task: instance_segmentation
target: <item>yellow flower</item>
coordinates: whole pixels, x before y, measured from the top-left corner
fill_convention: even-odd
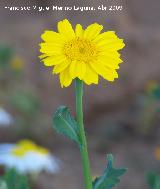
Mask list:
[[[118,52],[121,49],[125,46],[122,39],[118,38],[114,31],[109,31],[102,33],[100,33],[103,28],[103,26],[96,23],[90,25],[84,30],[80,24],[76,24],[75,30],[73,30],[72,26],[66,18],[65,20],[58,22],[58,32],[50,31],[45,31],[41,36],[44,42],[40,43],[40,51],[42,54],[40,57],[44,63],[45,66],[53,66],[53,74],[60,74],[60,82],[62,87],[66,87],[70,85],[73,79],[78,78],[84,82],[89,85],[93,83],[98,85],[98,80],[99,76],[100,76],[109,81],[114,81],[115,78],[118,78],[118,75],[116,71],[119,67],[119,65],[122,61]]]
[[[11,60],[10,64],[12,69],[16,71],[21,71],[22,70],[24,66],[24,62],[22,58],[18,56],[16,56]]]
[[[155,150],[155,158],[158,160],[160,160],[160,146],[158,146]]]

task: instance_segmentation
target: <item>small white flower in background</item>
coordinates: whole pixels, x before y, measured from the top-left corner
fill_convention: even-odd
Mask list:
[[[60,168],[59,163],[60,165],[60,161],[52,155],[51,155],[47,149],[36,145],[36,144],[29,140],[22,140],[15,144],[0,144],[0,165],[4,165],[7,168],[15,168],[18,172],[23,173],[40,173],[41,171],[45,171],[49,173],[56,173],[58,172]]]
[[[6,111],[2,108],[0,108],[0,126],[8,126],[12,124],[13,122],[13,117]]]

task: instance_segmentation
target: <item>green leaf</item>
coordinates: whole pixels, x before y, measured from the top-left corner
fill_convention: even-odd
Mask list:
[[[39,99],[38,101],[37,97],[28,92],[22,91],[17,91],[16,93],[12,95],[10,101],[12,106],[18,111],[26,115],[30,115],[32,116],[36,113],[40,106]]]
[[[147,176],[148,186],[149,184],[150,189],[160,189],[160,175],[159,175],[155,173],[149,173]]]
[[[120,181],[119,177],[125,173],[126,171],[127,170],[123,168],[121,169],[117,169],[113,168],[113,156],[111,154],[107,155],[107,157],[108,163],[106,169],[104,171],[103,175],[95,179],[93,183],[93,188],[96,189],[110,189],[114,187],[114,186],[120,182]]]
[[[147,176],[147,178],[148,184],[151,189],[154,189],[156,178],[156,174],[154,173],[149,173]]]
[[[53,126],[56,130],[59,133],[70,138],[72,140],[76,142],[80,145],[81,145],[79,134],[79,131],[77,123],[70,114],[70,112],[68,108],[69,107],[61,106],[60,106],[55,113],[53,117]]]
[[[17,188],[15,189],[29,189],[28,182],[27,178],[25,176],[21,176],[18,182],[17,183]]]

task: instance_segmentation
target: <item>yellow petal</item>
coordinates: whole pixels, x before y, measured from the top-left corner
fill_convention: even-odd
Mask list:
[[[92,40],[93,39],[100,33],[103,28],[103,26],[96,23],[90,25],[85,29],[84,34],[84,38]]]
[[[98,84],[98,74],[91,68],[89,64],[87,65],[86,66],[86,71],[85,75],[83,79],[85,83],[89,85],[93,83],[96,84]]]
[[[98,47],[101,47],[99,48],[104,50],[102,51],[107,51],[107,50],[111,51],[115,51],[116,49],[116,51],[122,49],[125,45],[122,39],[116,39],[118,40],[113,40],[107,41],[107,40],[97,44]]]
[[[86,64],[83,62],[77,61],[73,61],[70,65],[70,74],[73,79],[77,77],[80,79],[82,79],[84,77],[86,70]]]
[[[98,62],[93,62],[88,64],[90,64],[90,65],[96,73],[100,75],[105,79],[109,81],[114,81],[115,78],[118,78],[118,75],[116,71],[115,70],[106,68],[102,63]]]
[[[122,49],[125,45],[123,41],[123,39],[118,38],[118,36],[114,33],[116,32],[110,31],[106,32],[105,32],[97,36],[94,40],[94,41],[98,47],[102,47],[100,48],[104,50],[104,51],[108,50],[115,51],[113,50],[118,50]]]
[[[56,64],[53,70],[53,73],[57,74],[63,71],[69,66],[70,62],[69,61],[65,61],[61,63],[57,65]]]
[[[69,73],[69,67],[67,68],[62,72],[60,74],[60,79],[61,87],[64,88],[62,87],[67,87],[71,84],[72,80],[72,79]]]
[[[43,61],[45,66],[50,66],[57,65],[61,63],[66,61],[66,60],[65,56],[60,55],[58,56],[51,56],[46,58],[41,61]]]
[[[114,57],[110,56],[104,55],[103,56],[99,56],[99,60],[98,58],[99,62],[100,62],[104,65],[108,67],[108,68],[115,69],[119,69],[119,64],[123,62],[120,58],[115,56],[116,57],[112,56]]]
[[[96,42],[100,42],[106,40],[112,39],[113,40],[118,38],[114,31],[109,31],[102,33],[96,36],[96,38],[92,41]]]
[[[45,54],[41,54],[43,55],[37,56],[41,59],[43,59],[47,57],[47,55]]]
[[[83,31],[84,33],[82,26],[79,24],[77,24],[75,29],[75,33],[77,37],[82,37],[83,35]]]
[[[65,20],[58,22],[58,30],[61,35],[66,39],[73,39],[75,36],[75,34],[71,24],[70,23],[66,18]]]
[[[107,51],[103,50],[105,51],[101,50],[103,51],[99,52],[99,56],[106,56],[112,58],[116,57],[114,58],[120,58],[121,54],[120,53],[116,51],[110,52],[111,51]]]
[[[47,31],[44,32],[41,36],[42,39],[46,42],[57,42],[55,41],[63,42],[61,37],[59,33],[52,31],[47,30]]]
[[[41,43],[40,46],[40,52],[43,53],[47,53],[45,54],[49,53],[52,54],[50,53],[55,54],[60,54],[62,52],[62,48],[63,46],[59,44],[45,43]]]

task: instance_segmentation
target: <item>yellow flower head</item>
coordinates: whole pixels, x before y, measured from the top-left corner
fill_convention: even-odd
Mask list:
[[[71,83],[73,79],[78,78],[84,82],[89,85],[93,83],[98,85],[98,79],[100,75],[105,79],[109,81],[114,81],[115,78],[118,78],[118,75],[116,71],[119,67],[119,63],[121,63],[120,55],[117,51],[121,49],[125,46],[122,39],[118,38],[114,31],[109,31],[102,33],[100,33],[103,28],[103,26],[96,23],[90,25],[84,30],[80,24],[77,24],[74,31],[69,21],[66,18],[65,20],[58,22],[58,32],[50,31],[45,31],[41,36],[44,42],[40,43],[40,52],[43,53],[40,57],[44,63],[45,66],[53,66],[53,74],[60,74],[60,82],[62,87],[68,87]]]
[[[160,146],[158,146],[155,150],[155,158],[158,160],[160,160]]]
[[[22,58],[18,56],[16,56],[11,60],[10,64],[12,69],[16,71],[21,71],[22,70],[24,66],[24,62]]]

